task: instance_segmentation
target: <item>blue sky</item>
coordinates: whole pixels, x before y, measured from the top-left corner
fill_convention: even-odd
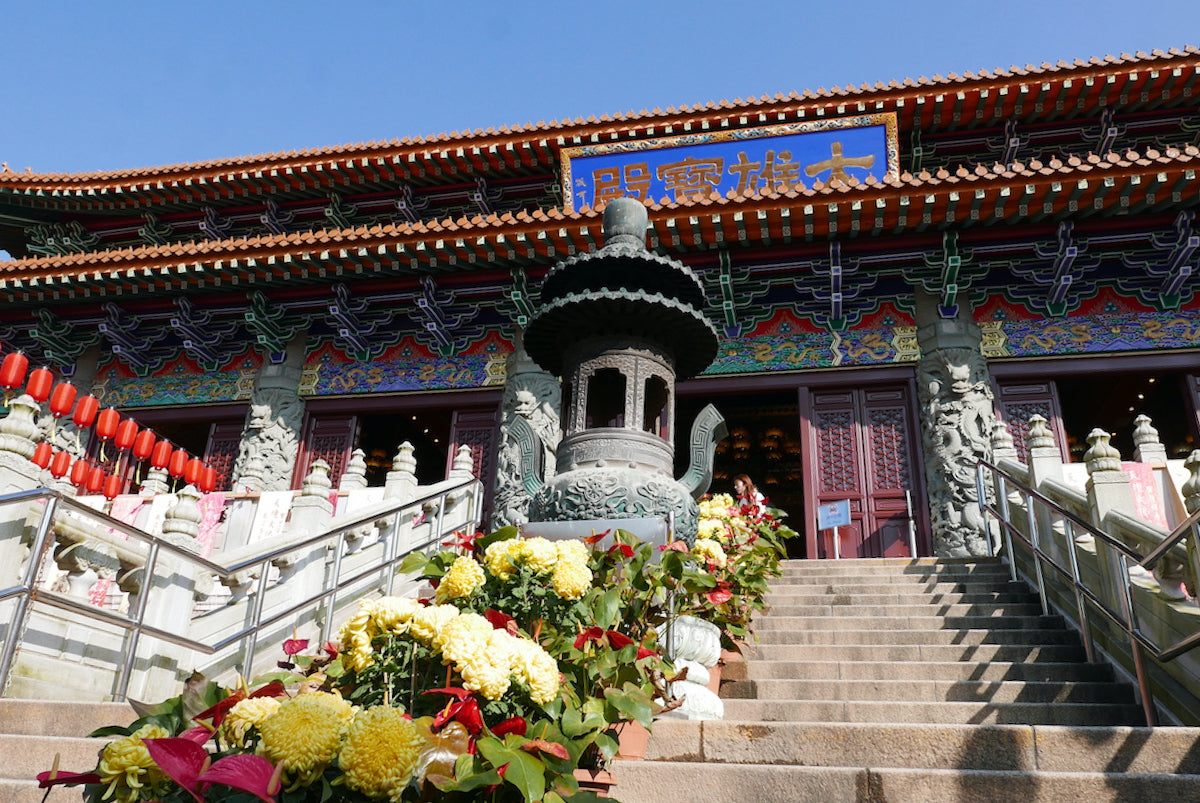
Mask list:
[[[684,2],[466,2],[263,1],[53,2],[7,2],[3,14],[5,76],[0,82],[0,159],[16,171],[75,172],[132,168],[534,122],[844,85],[1200,44],[1200,2],[1114,2],[1107,0],[973,2],[718,2],[707,0]]]

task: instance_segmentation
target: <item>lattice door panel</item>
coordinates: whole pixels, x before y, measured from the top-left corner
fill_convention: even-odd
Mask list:
[[[334,415],[332,416],[310,416],[305,427],[305,435],[293,480],[293,488],[300,488],[314,460],[321,459],[330,465],[329,477],[334,488],[338,487],[355,441],[358,419],[353,415]]]
[[[222,422],[211,424],[204,457],[205,462],[216,470],[218,476],[216,490],[229,490],[231,473],[238,454],[244,424],[240,422]]]
[[[1000,384],[997,402],[997,414],[1005,424],[1012,438],[1020,461],[1028,464],[1029,454],[1027,440],[1029,429],[1029,419],[1036,414],[1045,418],[1065,461],[1070,461],[1061,418],[1061,412],[1055,383],[1051,380],[1041,381],[1026,381]]]

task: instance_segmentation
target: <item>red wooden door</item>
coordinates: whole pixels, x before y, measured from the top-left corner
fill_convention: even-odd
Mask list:
[[[1019,460],[1027,464],[1029,458],[1027,440],[1029,429],[1029,419],[1034,415],[1040,415],[1047,420],[1049,429],[1061,451],[1063,460],[1070,463],[1070,458],[1056,385],[1052,379],[1035,379],[1031,380],[1009,381],[999,383],[996,402],[997,414],[1006,425],[1008,432],[1012,436]]]
[[[243,422],[239,421],[213,423],[210,428],[204,456],[204,461],[215,469],[218,476],[216,490],[227,490],[230,486],[230,476],[239,451]]]
[[[329,477],[335,490],[338,486],[355,442],[358,420],[356,415],[333,415],[323,416],[309,415],[306,421],[303,438],[292,483],[293,490],[301,487],[312,463],[318,459],[323,459],[330,467]]]
[[[848,499],[852,524],[837,530],[841,557],[911,557],[909,543],[910,524],[909,493],[916,504],[919,492],[916,453],[919,443],[914,436],[912,397],[906,385],[874,388],[833,388],[809,390],[802,419],[807,497],[816,504],[805,506],[815,511],[816,506]],[[815,516],[806,522],[807,554],[810,558],[834,558],[833,531],[817,531]]]

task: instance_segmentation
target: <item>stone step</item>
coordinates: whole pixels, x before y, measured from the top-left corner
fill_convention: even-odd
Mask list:
[[[994,681],[911,679],[898,680],[762,679],[746,681],[744,686],[727,691],[722,689],[723,696],[777,701],[802,701],[823,700],[928,702],[951,701],[1001,703],[1112,703],[1133,704],[1132,689],[1125,684],[1078,681]]]
[[[824,767],[637,761],[617,761],[613,770],[617,783],[612,793],[624,803],[719,803],[752,800],[756,803],[943,803],[1060,803],[1066,799],[1095,803],[1175,803],[1200,799],[1200,775],[1169,776],[1116,773],[1077,773],[928,769]]]
[[[647,760],[690,761],[700,757],[711,763],[774,764],[989,770],[1036,770],[1066,772],[1113,772],[1177,774],[1200,774],[1199,728],[1071,727],[1036,725],[945,725],[886,723],[696,721],[662,720],[655,723],[646,755]]]
[[[100,727],[117,724],[127,724],[135,719],[136,715],[127,703],[66,702],[47,700],[27,700],[6,698],[0,700],[0,733],[53,736],[83,736]]]
[[[951,565],[911,564],[871,565],[855,560],[840,561],[802,562],[793,561],[781,562],[780,570],[783,577],[811,577],[822,578],[846,576],[880,576],[904,578],[937,576],[962,578],[1012,576],[1007,567],[1000,563],[955,564]]]
[[[727,695],[725,680],[737,682],[743,680],[794,680],[817,679],[844,680],[937,680],[994,682],[1003,680],[1112,682],[1114,674],[1109,667],[1093,664],[1066,662],[1057,663],[997,662],[956,662],[902,661],[896,662],[874,661],[841,662],[833,661],[779,661],[758,660],[747,663],[728,664],[724,667],[722,693]]]
[[[851,608],[858,605],[883,606],[899,605],[936,607],[946,605],[959,605],[963,604],[989,606],[1016,604],[1039,604],[1036,597],[1027,592],[1005,593],[919,593],[903,594],[890,591],[886,593],[855,593],[851,594],[819,593],[783,593],[773,590],[766,595],[765,600],[770,607],[792,605],[816,605]]]
[[[981,580],[965,582],[956,580],[917,582],[876,578],[872,579],[846,577],[833,580],[813,578],[810,582],[795,578],[773,580],[771,587],[773,593],[810,594],[815,593],[828,593],[833,594],[892,593],[922,595],[933,593],[1030,593],[1025,585],[1011,583],[1006,580]]]
[[[761,629],[757,633],[761,644],[854,645],[958,645],[962,646],[996,644],[1023,645],[1078,645],[1078,637],[1072,632],[1054,629],[1024,630],[985,630],[981,629],[939,630],[868,630],[858,629],[836,630],[791,630]]]
[[[96,767],[99,752],[108,740],[61,736],[36,736],[0,734],[0,777],[15,780],[35,780],[38,773],[51,769],[56,753],[60,756],[59,768],[66,771],[79,772],[91,771]]]
[[[867,604],[772,604],[766,616],[761,617],[759,624],[766,623],[772,617],[816,616],[849,618],[854,617],[959,617],[968,616],[989,617],[1012,616],[1042,616],[1041,604],[1026,602],[995,605],[979,604],[958,604],[934,605],[926,603],[881,605]]]
[[[921,616],[886,615],[867,618],[869,614],[863,614],[859,617],[823,615],[809,616],[792,616],[776,613],[773,609],[769,614],[756,618],[754,624],[756,631],[763,635],[769,631],[800,630],[806,631],[823,630],[860,630],[865,620],[879,630],[923,630],[927,631],[944,630],[1042,630],[1061,629],[1065,624],[1060,616],[1025,616],[991,615],[962,616],[929,614]]]
[[[819,659],[833,661],[966,662],[1021,661],[1081,662],[1085,660],[1085,650],[1078,644],[1035,645],[1031,644],[858,644],[824,645],[818,650],[810,644],[757,643],[746,648],[747,658],[754,659],[796,661]]]
[[[729,699],[725,701],[725,715],[728,720],[807,722],[847,722],[965,724],[1028,724],[1090,726],[1134,725],[1145,724],[1140,706],[1066,702],[1054,703],[1002,703],[955,701],[927,702],[896,701],[793,700]]]

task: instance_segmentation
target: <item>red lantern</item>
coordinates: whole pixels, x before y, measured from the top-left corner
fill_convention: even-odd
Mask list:
[[[95,428],[96,435],[103,441],[108,441],[114,437],[121,419],[119,413],[113,408],[106,408],[100,411],[96,419]]]
[[[80,459],[75,462],[72,467],[70,473],[70,481],[77,486],[84,486],[91,468],[90,463],[84,459]]]
[[[40,403],[44,402],[49,398],[54,378],[52,372],[44,367],[36,369],[29,374],[25,392]]]
[[[197,484],[204,466],[203,462],[200,458],[194,457],[185,463],[184,476],[185,481],[190,484]]]
[[[49,400],[49,408],[54,417],[59,418],[72,412],[76,398],[77,390],[70,382],[63,382],[54,387]]]
[[[136,460],[144,460],[152,455],[157,440],[154,432],[150,429],[145,429],[138,433],[133,443],[133,455]]]
[[[47,442],[39,442],[35,448],[31,461],[40,468],[44,469],[49,465],[53,451],[52,446]]]
[[[201,473],[199,481],[199,490],[204,493],[212,493],[216,488],[218,476],[215,468],[211,466],[205,465]]]
[[[53,455],[49,468],[51,475],[57,479],[62,477],[68,473],[71,465],[71,457],[69,453],[62,451],[56,451]]]
[[[99,408],[99,403],[97,398],[89,394],[80,398],[75,406],[74,412],[72,418],[73,422],[80,428],[86,428],[91,426],[96,419]]]
[[[178,448],[172,453],[168,467],[168,471],[171,476],[178,478],[184,475],[189,457],[188,452],[182,448]]]
[[[95,493],[100,492],[103,487],[107,473],[101,466],[95,466],[90,469],[87,477],[86,488],[88,492]]]
[[[0,385],[9,390],[23,385],[28,365],[28,359],[21,351],[7,354],[0,365]]]
[[[121,477],[109,474],[104,480],[103,491],[104,496],[110,500],[121,493],[122,487]]]
[[[151,456],[151,464],[154,468],[163,469],[168,467],[172,456],[173,451],[171,443],[164,439],[157,442],[153,449]]]
[[[117,449],[122,452],[129,450],[133,445],[140,429],[134,420],[127,418],[118,425],[114,439],[114,444]]]

